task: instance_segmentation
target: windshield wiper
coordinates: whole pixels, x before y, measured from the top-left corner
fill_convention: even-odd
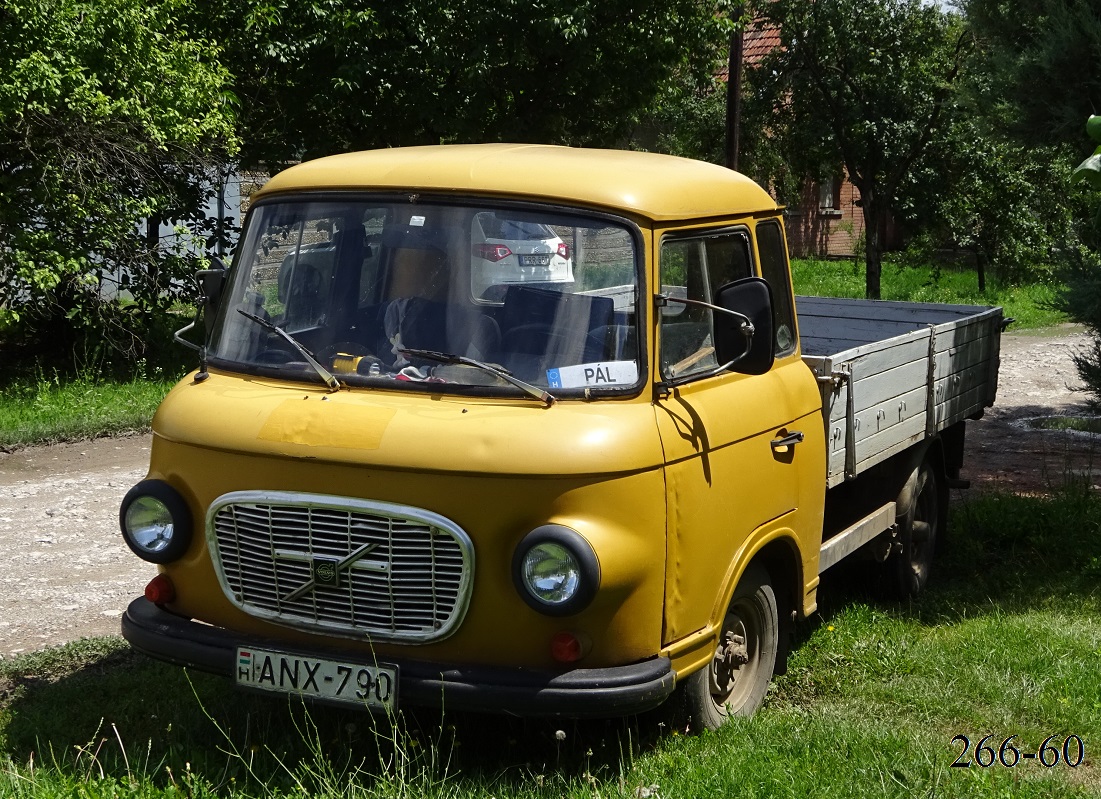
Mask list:
[[[303,356],[310,365],[322,378],[332,392],[340,391],[341,385],[335,376],[319,363],[307,348],[287,332],[273,323],[259,316],[250,313],[238,307],[237,312],[265,328],[278,334],[290,344]]]
[[[402,348],[398,351],[407,356],[411,356],[446,364],[460,364],[478,368],[507,382],[520,389],[526,394],[545,403],[548,407],[556,402],[556,398],[545,390],[517,378],[503,368],[464,356],[432,350],[411,348]]]

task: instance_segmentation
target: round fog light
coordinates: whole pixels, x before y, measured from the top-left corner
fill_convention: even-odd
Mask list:
[[[162,480],[143,480],[130,489],[123,501],[120,511],[120,524],[125,541],[138,556],[153,563],[167,563],[177,559],[188,549],[191,537],[191,515],[186,503],[176,490]]]

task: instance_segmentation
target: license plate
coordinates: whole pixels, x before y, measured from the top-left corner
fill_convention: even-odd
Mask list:
[[[348,703],[375,710],[393,711],[397,705],[397,686],[398,670],[396,666],[340,662],[247,647],[237,647],[236,683],[241,686],[273,692]]]
[[[520,266],[532,267],[535,266],[546,266],[551,263],[551,254],[520,254],[518,257]]]

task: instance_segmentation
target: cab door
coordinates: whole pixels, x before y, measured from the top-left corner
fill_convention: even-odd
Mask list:
[[[774,305],[774,347],[778,356],[769,372],[757,376],[719,372],[712,339],[712,310],[670,302],[659,309],[657,368],[667,387],[658,393],[657,416],[665,461],[668,542],[664,643],[671,643],[722,617],[720,601],[736,563],[766,539],[792,531],[801,539],[820,519],[821,503],[804,499],[806,491],[822,491],[820,399],[813,377],[798,355],[785,255],[783,259],[784,286],[773,286],[773,294],[786,293]],[[662,294],[713,303],[716,290],[729,282],[758,273],[751,227],[747,225],[706,232],[664,236],[661,242],[658,267]],[[812,519],[799,518],[808,509]]]

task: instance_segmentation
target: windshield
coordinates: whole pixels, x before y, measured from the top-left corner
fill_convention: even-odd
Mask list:
[[[537,386],[557,396],[637,388],[641,373],[637,341],[638,263],[636,241],[626,225],[533,206],[490,207],[361,200],[265,202],[253,207],[209,350],[210,363],[223,368],[311,382],[324,382],[328,371],[343,385],[431,386],[437,390],[517,395]]]

